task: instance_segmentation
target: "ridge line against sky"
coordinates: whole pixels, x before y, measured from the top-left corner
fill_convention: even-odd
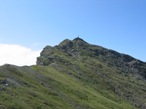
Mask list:
[[[59,44],[62,40],[67,39],[73,39],[79,35],[83,39],[88,42],[92,44],[99,45],[109,49],[112,49],[121,53],[124,53],[146,62],[146,53],[145,49],[146,45],[145,40],[146,42],[146,11],[145,13],[146,7],[146,0],[0,0],[0,44],[6,44],[11,45],[9,44],[19,45],[28,49],[28,47],[32,51],[39,51],[43,49],[47,45],[53,46]],[[0,56],[2,56],[2,52],[0,52]]]

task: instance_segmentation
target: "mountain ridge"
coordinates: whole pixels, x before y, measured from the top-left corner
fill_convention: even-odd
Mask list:
[[[42,51],[37,59],[37,65],[19,67],[8,64],[0,67],[0,109],[64,109],[146,109],[146,70],[146,63],[132,57],[128,55],[119,53],[113,50],[107,49],[103,47],[95,45],[90,44],[82,39],[78,37],[72,40],[66,39],[59,44],[53,47],[51,46],[46,46]]]
[[[75,57],[78,56],[78,58],[80,54],[82,57],[84,53],[90,57],[98,58],[99,59],[98,57],[101,56],[103,61],[106,61],[107,59],[112,60],[113,63],[109,62],[108,63],[109,67],[112,64],[114,64],[114,66],[119,66],[119,67],[121,66],[122,68],[122,63],[124,67],[132,67],[132,69],[135,69],[136,66],[136,69],[139,63],[143,68],[143,66],[146,67],[146,63],[126,54],[116,52],[116,51],[99,46],[90,44],[86,42],[82,39],[78,37],[72,40],[73,41],[66,39],[59,44],[59,45],[54,47],[54,48],[62,51],[66,53],[71,56]],[[144,79],[146,75],[146,71],[144,71],[140,73],[144,76]],[[39,57],[38,60],[36,61],[39,61]],[[46,46],[45,50],[47,48]],[[39,62],[36,63],[39,64]],[[48,53],[47,56],[49,55]],[[144,70],[146,70],[145,68]],[[118,62],[119,61],[121,62]]]

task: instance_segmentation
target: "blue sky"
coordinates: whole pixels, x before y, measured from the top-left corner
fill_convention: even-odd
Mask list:
[[[47,45],[52,45],[52,46],[56,45],[61,41],[67,38],[69,39],[73,39],[79,35],[82,38],[86,41],[90,43],[103,46],[107,48],[131,55],[134,57],[144,61],[146,61],[146,27],[146,0],[0,0],[0,44],[13,44],[28,48],[35,51],[36,50],[40,51]]]

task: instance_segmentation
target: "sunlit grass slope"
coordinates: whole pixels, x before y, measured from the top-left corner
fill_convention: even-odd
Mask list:
[[[9,65],[5,65],[0,68],[0,74],[1,88],[3,88],[0,92],[0,108],[3,109],[134,109],[134,107],[127,102],[119,98],[111,92],[103,89],[101,88],[94,88],[93,86],[74,77],[61,71],[59,71],[50,66],[46,67],[42,66],[22,67],[18,67]]]

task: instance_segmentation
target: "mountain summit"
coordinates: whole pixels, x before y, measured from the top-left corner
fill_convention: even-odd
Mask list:
[[[143,62],[132,57],[128,55],[119,53],[113,50],[107,49],[100,46],[90,44],[86,42],[82,39],[78,37],[74,39],[72,41],[67,39],[63,41],[57,46],[51,48],[51,50],[47,45],[42,52],[40,57],[38,57],[37,62],[38,65],[48,65],[55,62],[57,62],[55,63],[61,62],[57,60],[60,59],[65,61],[72,58],[77,61],[86,61],[88,57],[96,60],[103,64],[108,66],[111,67],[122,70],[124,72],[130,73],[133,74],[139,74],[143,77],[141,78],[146,78],[146,63]],[[80,59],[80,60],[77,59],[81,58]]]
[[[47,46],[43,49],[40,55],[37,59],[37,65],[31,66],[18,67],[11,65],[5,65],[0,67],[0,109],[146,109],[146,63],[132,57],[128,55],[119,53],[113,50],[107,49],[103,47],[96,45],[89,44],[89,43],[78,37],[72,40],[66,39],[59,44],[53,47]]]
[[[80,41],[81,42],[85,42],[86,43],[84,40],[78,37],[72,40],[74,41],[72,42],[76,42]]]
[[[76,45],[83,46],[81,45],[85,45],[89,44],[82,39],[78,37],[72,40],[72,41],[68,39],[66,39],[59,44],[59,46],[64,46],[73,47],[73,44],[75,46]]]

